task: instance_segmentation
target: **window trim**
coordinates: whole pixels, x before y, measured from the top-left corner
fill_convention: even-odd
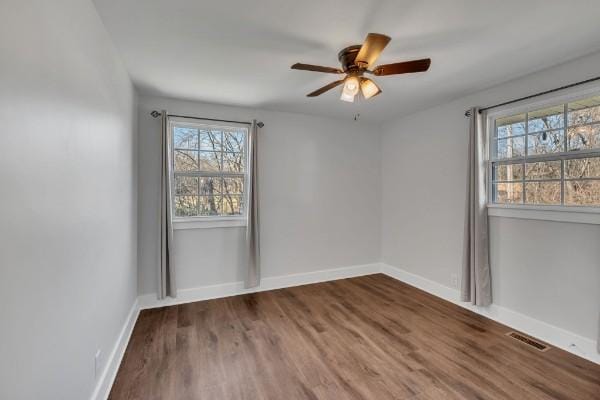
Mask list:
[[[487,207],[489,216],[540,220],[594,224],[600,224],[600,206],[535,205],[531,204],[510,204],[494,203],[493,195],[492,170],[493,163],[498,161],[512,163],[536,162],[554,160],[559,160],[600,156],[600,149],[587,149],[578,151],[574,153],[557,153],[529,155],[507,159],[496,160],[491,157],[494,151],[495,125],[495,120],[503,117],[535,111],[543,108],[561,105],[590,97],[600,96],[600,84],[596,83],[569,90],[561,95],[551,94],[493,110],[485,111],[484,118],[485,133],[486,175],[486,187],[488,192]],[[565,147],[567,140],[567,119],[562,128],[548,130],[564,130]],[[529,133],[527,129],[523,135],[515,135],[527,137]],[[599,122],[587,124],[587,125],[600,124]],[[530,133],[532,134],[538,134],[542,131]],[[564,180],[563,175],[559,181]]]
[[[232,122],[220,123],[211,120],[193,119],[182,117],[169,117],[168,124],[169,134],[171,142],[171,187],[172,221],[174,230],[200,229],[209,228],[244,227],[247,225],[247,213],[248,195],[247,190],[250,178],[248,154],[248,146],[249,126],[245,124]],[[174,126],[187,126],[196,128],[200,126],[212,128],[241,128],[245,129],[244,149],[243,153],[244,173],[239,173],[227,171],[215,172],[206,171],[197,173],[175,172],[174,164],[175,160],[175,153],[174,138],[173,134]],[[226,177],[243,177],[244,185],[244,191],[241,195],[244,201],[244,207],[241,215],[190,216],[182,217],[175,217],[176,175],[183,175],[203,177],[207,176]]]
[[[600,225],[600,209],[591,207],[579,206],[563,206],[541,205],[507,204],[492,203],[487,205],[489,217],[496,217],[511,218],[533,220],[539,220],[559,222],[565,222]]]
[[[178,217],[177,219],[173,219],[173,229],[176,230],[198,229],[219,228],[242,227],[247,227],[247,217],[227,216],[199,216],[197,217]]]

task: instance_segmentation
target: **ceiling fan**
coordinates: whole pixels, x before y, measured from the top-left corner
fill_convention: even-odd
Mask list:
[[[347,74],[344,78],[333,82],[308,94],[307,97],[316,97],[340,85],[344,84],[340,100],[353,102],[360,89],[365,99],[369,99],[383,92],[373,80],[364,76],[364,74],[371,74],[377,76],[383,76],[427,71],[431,63],[430,58],[382,65],[374,67],[372,66],[392,38],[382,34],[369,33],[362,45],[355,45],[347,47],[340,51],[338,55],[342,68],[337,68],[299,63],[292,65],[292,69],[338,74]]]

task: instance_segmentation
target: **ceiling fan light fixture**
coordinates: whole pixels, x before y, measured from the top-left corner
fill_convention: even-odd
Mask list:
[[[358,94],[360,85],[358,77],[351,75],[353,76],[349,76],[345,79],[340,100],[348,102],[354,102],[354,97]]]
[[[363,95],[365,99],[369,99],[381,93],[382,92],[375,82],[368,78],[362,78],[360,84],[360,88]]]
[[[350,76],[346,78],[344,85],[343,92],[354,97],[359,91],[359,81],[357,77],[355,76]]]
[[[354,99],[355,95],[347,93],[345,90],[343,90],[341,95],[340,100],[352,103],[354,102]]]

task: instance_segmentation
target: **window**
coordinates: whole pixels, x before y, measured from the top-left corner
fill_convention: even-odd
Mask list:
[[[245,190],[247,175],[246,157],[248,127],[240,125],[216,125],[208,121],[193,122],[174,120],[169,123],[173,140],[173,190],[174,218],[180,220],[185,218],[212,219],[223,217],[240,218],[244,216]]]
[[[491,199],[493,203],[508,204],[571,206],[600,206],[600,96],[580,100],[493,119],[490,124],[494,131],[490,136],[490,153]]]

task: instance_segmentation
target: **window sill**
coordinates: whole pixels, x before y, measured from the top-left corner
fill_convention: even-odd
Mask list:
[[[173,230],[199,229],[217,228],[240,227],[245,227],[247,224],[246,217],[191,217],[189,218],[178,218],[173,220]]]
[[[559,222],[566,222],[588,224],[600,224],[600,208],[588,207],[543,206],[510,205],[492,204],[488,204],[488,216],[493,217],[515,218],[519,219],[540,220]]]

